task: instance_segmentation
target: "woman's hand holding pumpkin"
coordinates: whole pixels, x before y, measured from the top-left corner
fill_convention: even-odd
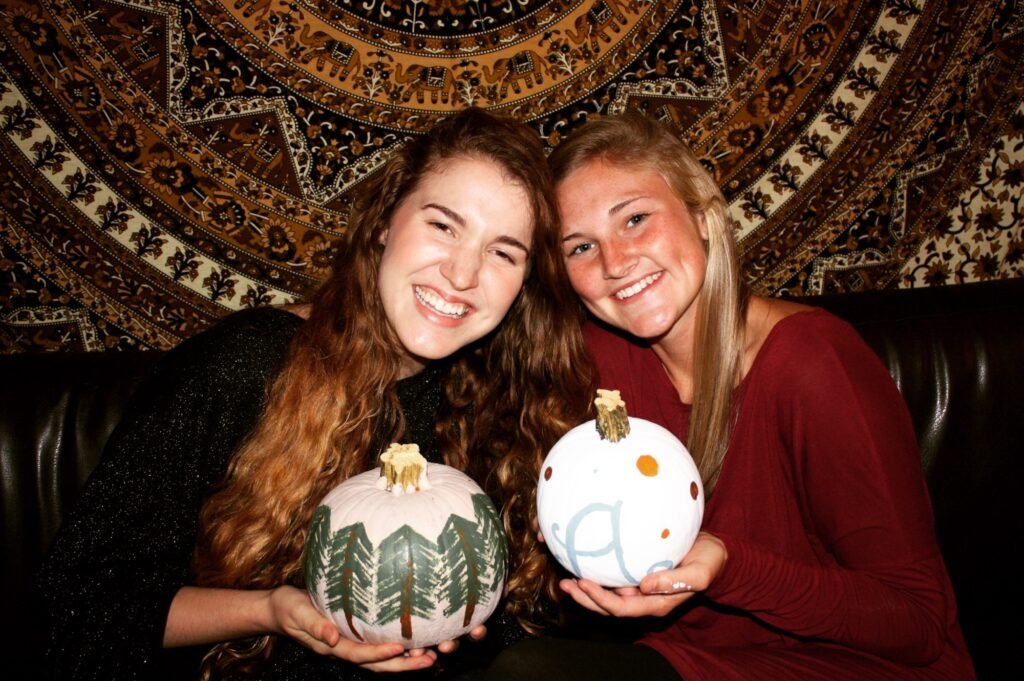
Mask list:
[[[648,575],[640,583],[639,587],[627,587],[608,589],[586,579],[575,580],[565,579],[560,582],[560,587],[580,605],[597,613],[619,617],[664,616],[693,596],[697,592],[705,591],[722,571],[729,555],[723,542],[709,533],[701,532],[688,552],[677,567]]]
[[[301,644],[319,654],[335,656],[374,671],[385,672],[411,671],[430,667],[436,659],[435,651],[420,650],[410,651],[407,656],[401,643],[369,644],[359,643],[342,637],[333,622],[315,608],[306,592],[291,586],[282,586],[270,591],[270,609],[273,631],[289,636]]]

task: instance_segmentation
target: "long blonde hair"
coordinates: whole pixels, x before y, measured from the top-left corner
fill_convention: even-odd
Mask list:
[[[720,390],[720,386],[737,387],[741,374],[745,332],[746,289],[740,274],[731,222],[724,197],[713,179],[688,147],[659,123],[637,112],[631,111],[621,115],[600,118],[587,123],[556,148],[549,158],[556,184],[589,161],[599,159],[617,167],[649,169],[659,173],[696,218],[703,216],[708,234],[705,244],[707,256],[706,274],[697,311],[694,347],[694,396],[688,436],[688,447],[701,472],[705,491],[710,494],[718,478],[728,447],[736,411],[735,390]]]
[[[556,592],[553,571],[532,527],[536,476],[545,452],[564,432],[586,418],[593,373],[586,358],[575,304],[562,261],[553,186],[537,135],[523,124],[470,108],[438,124],[429,133],[400,149],[366,185],[350,219],[350,232],[327,282],[313,295],[310,317],[296,331],[283,367],[268,389],[267,405],[258,426],[232,458],[225,479],[203,506],[193,566],[198,585],[238,588],[272,588],[284,584],[302,585],[301,556],[309,522],[317,503],[337,483],[376,464],[376,444],[401,438],[405,425],[395,388],[403,350],[383,311],[377,285],[383,234],[395,209],[427,172],[456,157],[492,159],[528,195],[534,222],[530,260],[523,288],[504,321],[489,336],[459,351],[452,361],[435,430],[446,462],[471,474],[497,502],[509,536],[511,561],[506,608],[526,627],[535,627],[544,609],[542,595]],[[234,643],[215,647],[211,665],[224,672],[236,671],[269,654],[271,636],[254,645]]]

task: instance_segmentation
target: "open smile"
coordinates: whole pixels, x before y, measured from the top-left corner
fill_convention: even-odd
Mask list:
[[[418,301],[430,310],[442,316],[454,319],[459,319],[465,317],[471,309],[469,305],[462,303],[454,303],[446,301],[438,295],[429,289],[419,286],[414,286],[414,293]]]
[[[658,272],[645,277],[633,284],[617,291],[613,294],[616,299],[620,300],[626,300],[640,293],[661,278],[663,272]]]

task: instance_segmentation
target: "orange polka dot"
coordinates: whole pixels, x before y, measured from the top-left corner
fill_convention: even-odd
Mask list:
[[[664,539],[669,537],[670,533],[669,529],[667,528],[662,531],[661,536]]]
[[[697,484],[695,481],[691,481],[690,490],[690,495],[695,501],[698,497],[699,492]]]
[[[652,456],[646,454],[641,456],[636,460],[636,465],[639,471],[644,475],[650,477],[655,477],[658,473],[658,461]]]
[[[545,480],[549,480],[551,478],[552,474],[552,467],[548,466],[545,471],[544,474],[544,478]]]

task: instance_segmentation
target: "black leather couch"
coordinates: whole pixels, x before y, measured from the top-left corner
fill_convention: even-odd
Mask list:
[[[930,289],[862,293],[812,300],[854,323],[890,370],[913,414],[934,507],[938,535],[956,591],[962,624],[981,680],[1020,678],[1014,649],[1024,638],[1020,609],[1024,604],[1021,572],[1012,555],[1024,536],[1024,517],[1017,496],[1024,482],[1024,451],[1019,430],[1024,424],[1024,279]],[[3,545],[0,560],[5,593],[6,635],[2,637],[4,667],[21,677],[34,678],[40,651],[37,610],[32,593],[34,572],[53,535],[99,457],[102,447],[136,388],[160,353],[104,353],[81,355],[61,354],[0,356],[0,481],[2,488]]]

